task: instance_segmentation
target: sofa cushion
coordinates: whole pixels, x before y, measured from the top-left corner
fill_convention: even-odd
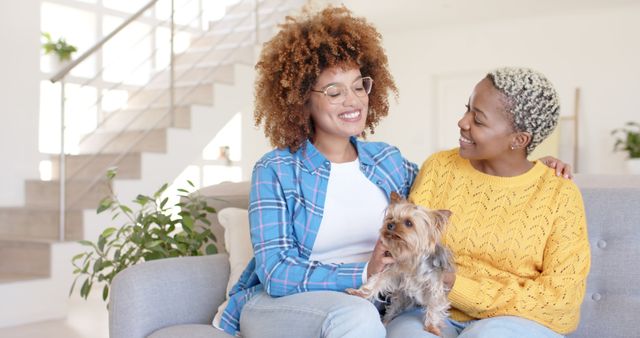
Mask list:
[[[233,337],[225,332],[215,328],[211,325],[195,324],[185,324],[183,325],[177,325],[163,328],[152,333],[148,338],[226,338]]]
[[[235,208],[226,208],[218,212],[218,219],[220,224],[224,229],[224,238],[225,248],[229,256],[230,270],[230,276],[226,287],[226,291],[225,295],[227,295],[232,287],[236,284],[245,268],[253,256],[253,250],[250,237],[248,214],[247,209]],[[225,300],[219,307],[213,321],[214,325],[218,328],[222,313],[228,304]]]

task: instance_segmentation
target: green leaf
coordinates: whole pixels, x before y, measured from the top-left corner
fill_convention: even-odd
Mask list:
[[[163,209],[166,204],[168,201],[168,197],[165,197],[161,203],[160,205],[160,209]]]
[[[168,188],[168,184],[166,183],[164,183],[159,190],[154,193],[154,196],[155,198],[159,198],[162,193]]]
[[[102,258],[98,258],[94,263],[93,268],[93,272],[96,273],[100,272],[102,269],[103,268],[102,263]]]
[[[109,285],[105,285],[103,289],[103,291],[102,295],[103,301],[106,301],[108,297],[109,291]]]
[[[120,209],[124,212],[128,214],[132,214],[133,212],[130,208],[125,205],[120,205]]]
[[[85,246],[89,246],[93,248],[97,251],[98,251],[97,247],[93,242],[86,240],[79,240],[78,243]],[[90,257],[90,254],[89,254],[85,257],[88,258]]]
[[[149,242],[145,244],[145,247],[148,248],[153,248],[163,243],[163,241],[161,240],[155,240],[150,242]]]
[[[136,202],[142,206],[146,205],[150,200],[150,197],[149,197],[145,195],[140,194],[136,196],[135,202]]]
[[[101,236],[100,236],[98,240],[97,246],[98,248],[98,252],[102,253],[104,251],[104,247],[106,243],[106,238]]]
[[[187,180],[187,182],[191,187],[195,188],[195,186],[191,180]]]
[[[215,244],[209,244],[208,246],[207,244],[205,251],[207,255],[217,254],[218,252],[217,248]]]
[[[71,262],[72,260],[72,264],[73,263],[77,260],[81,258],[85,255],[85,253],[81,253],[79,254],[78,254],[72,257]]]
[[[158,259],[164,258],[162,254],[159,252],[157,252],[153,251],[155,252],[150,252],[146,254],[145,253],[144,259],[145,257],[145,261],[150,261]]]
[[[99,214],[106,210],[110,209],[114,202],[111,197],[106,197],[101,200],[97,209],[97,214]]]
[[[184,228],[187,229],[192,230],[193,226],[193,220],[190,215],[184,215],[183,217],[183,221],[182,223]]]
[[[107,170],[106,177],[109,180],[111,180],[116,176],[118,167],[112,167]]]
[[[113,234],[117,229],[115,227],[112,227],[105,229],[100,236],[106,238],[107,238]]]
[[[86,278],[81,288],[80,293],[81,297],[87,299],[88,296],[90,292],[91,288],[90,278]]]

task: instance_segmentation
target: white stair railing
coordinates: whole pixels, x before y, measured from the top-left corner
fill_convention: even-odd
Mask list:
[[[162,121],[168,118],[170,126],[174,125],[175,108],[184,103],[195,90],[220,69],[233,55],[235,49],[242,46],[246,40],[259,43],[261,12],[263,6],[259,6],[261,0],[241,0],[229,10],[247,3],[253,3],[254,10],[243,17],[220,39],[219,43],[224,41],[243,27],[254,17],[255,29],[247,31],[246,38],[237,43],[212,67],[201,75],[192,89],[185,92],[180,97],[176,97],[175,83],[206,60],[209,55],[217,50],[215,44],[211,46],[179,76],[176,75],[174,39],[177,33],[184,31],[200,35],[191,41],[202,39],[208,32],[192,28],[195,22],[201,28],[203,20],[202,0],[190,0],[180,8],[186,7],[190,1],[198,1],[198,12],[185,24],[175,23],[176,12],[181,8],[176,9],[174,0],[151,0],[97,43],[50,78],[52,83],[60,83],[61,109],[60,119],[59,186],[59,239],[63,242],[65,231],[65,214],[67,209],[74,206],[101,181],[103,174],[97,175],[77,193],[72,201],[67,201],[66,193],[68,181],[74,178],[94,161],[97,156],[105,153],[107,148],[120,136],[127,132],[134,123],[153,107],[153,102],[166,95],[170,96],[166,112],[155,121],[151,123],[124,149],[110,162],[109,166],[115,166],[124,158],[151,132],[159,126]],[[105,44],[120,34],[125,28],[138,19],[146,12],[162,1],[170,1],[170,14],[166,20],[161,20],[151,27],[148,33],[136,41],[132,47],[140,44],[159,27],[169,27],[169,64],[163,69],[157,70],[145,86],[138,87],[127,99],[131,100],[141,93],[163,72],[169,72],[168,89],[161,91],[146,106],[138,110],[134,116],[105,142],[71,173],[67,173],[66,162],[67,153],[65,136],[68,122],[65,118],[66,108],[66,100],[65,85],[71,71],[90,57],[104,48]],[[97,94],[97,99],[89,109],[99,107],[106,93],[130,86],[126,84],[127,77],[110,86],[106,92]],[[98,122],[97,127],[90,133],[84,136],[81,141],[96,133],[111,118],[125,108],[120,108]],[[82,82],[81,87],[88,86],[103,76],[104,71],[111,66],[109,65],[100,68],[92,78]],[[159,47],[155,47],[148,56],[134,67],[133,72],[135,72],[151,59],[156,57]],[[282,0],[275,7],[281,9],[292,9],[300,3]],[[279,13],[275,10],[262,18],[265,22]],[[225,18],[212,25],[213,30]]]

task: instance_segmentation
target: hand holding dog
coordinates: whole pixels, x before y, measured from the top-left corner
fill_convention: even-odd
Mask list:
[[[455,284],[456,276],[455,272],[444,272],[443,275],[443,281],[445,288],[446,292],[449,293]]]
[[[367,266],[367,279],[374,275],[383,271],[386,266],[395,262],[394,258],[388,254],[388,248],[378,239],[375,246],[372,254]]]

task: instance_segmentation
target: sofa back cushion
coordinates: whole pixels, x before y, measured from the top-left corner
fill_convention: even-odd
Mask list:
[[[591,269],[587,282],[587,288],[581,311],[581,319],[578,329],[569,337],[633,337],[638,335],[637,323],[640,310],[640,271],[637,267],[640,256],[640,188],[609,188],[595,187],[591,184],[579,184],[584,200],[592,257]]]

